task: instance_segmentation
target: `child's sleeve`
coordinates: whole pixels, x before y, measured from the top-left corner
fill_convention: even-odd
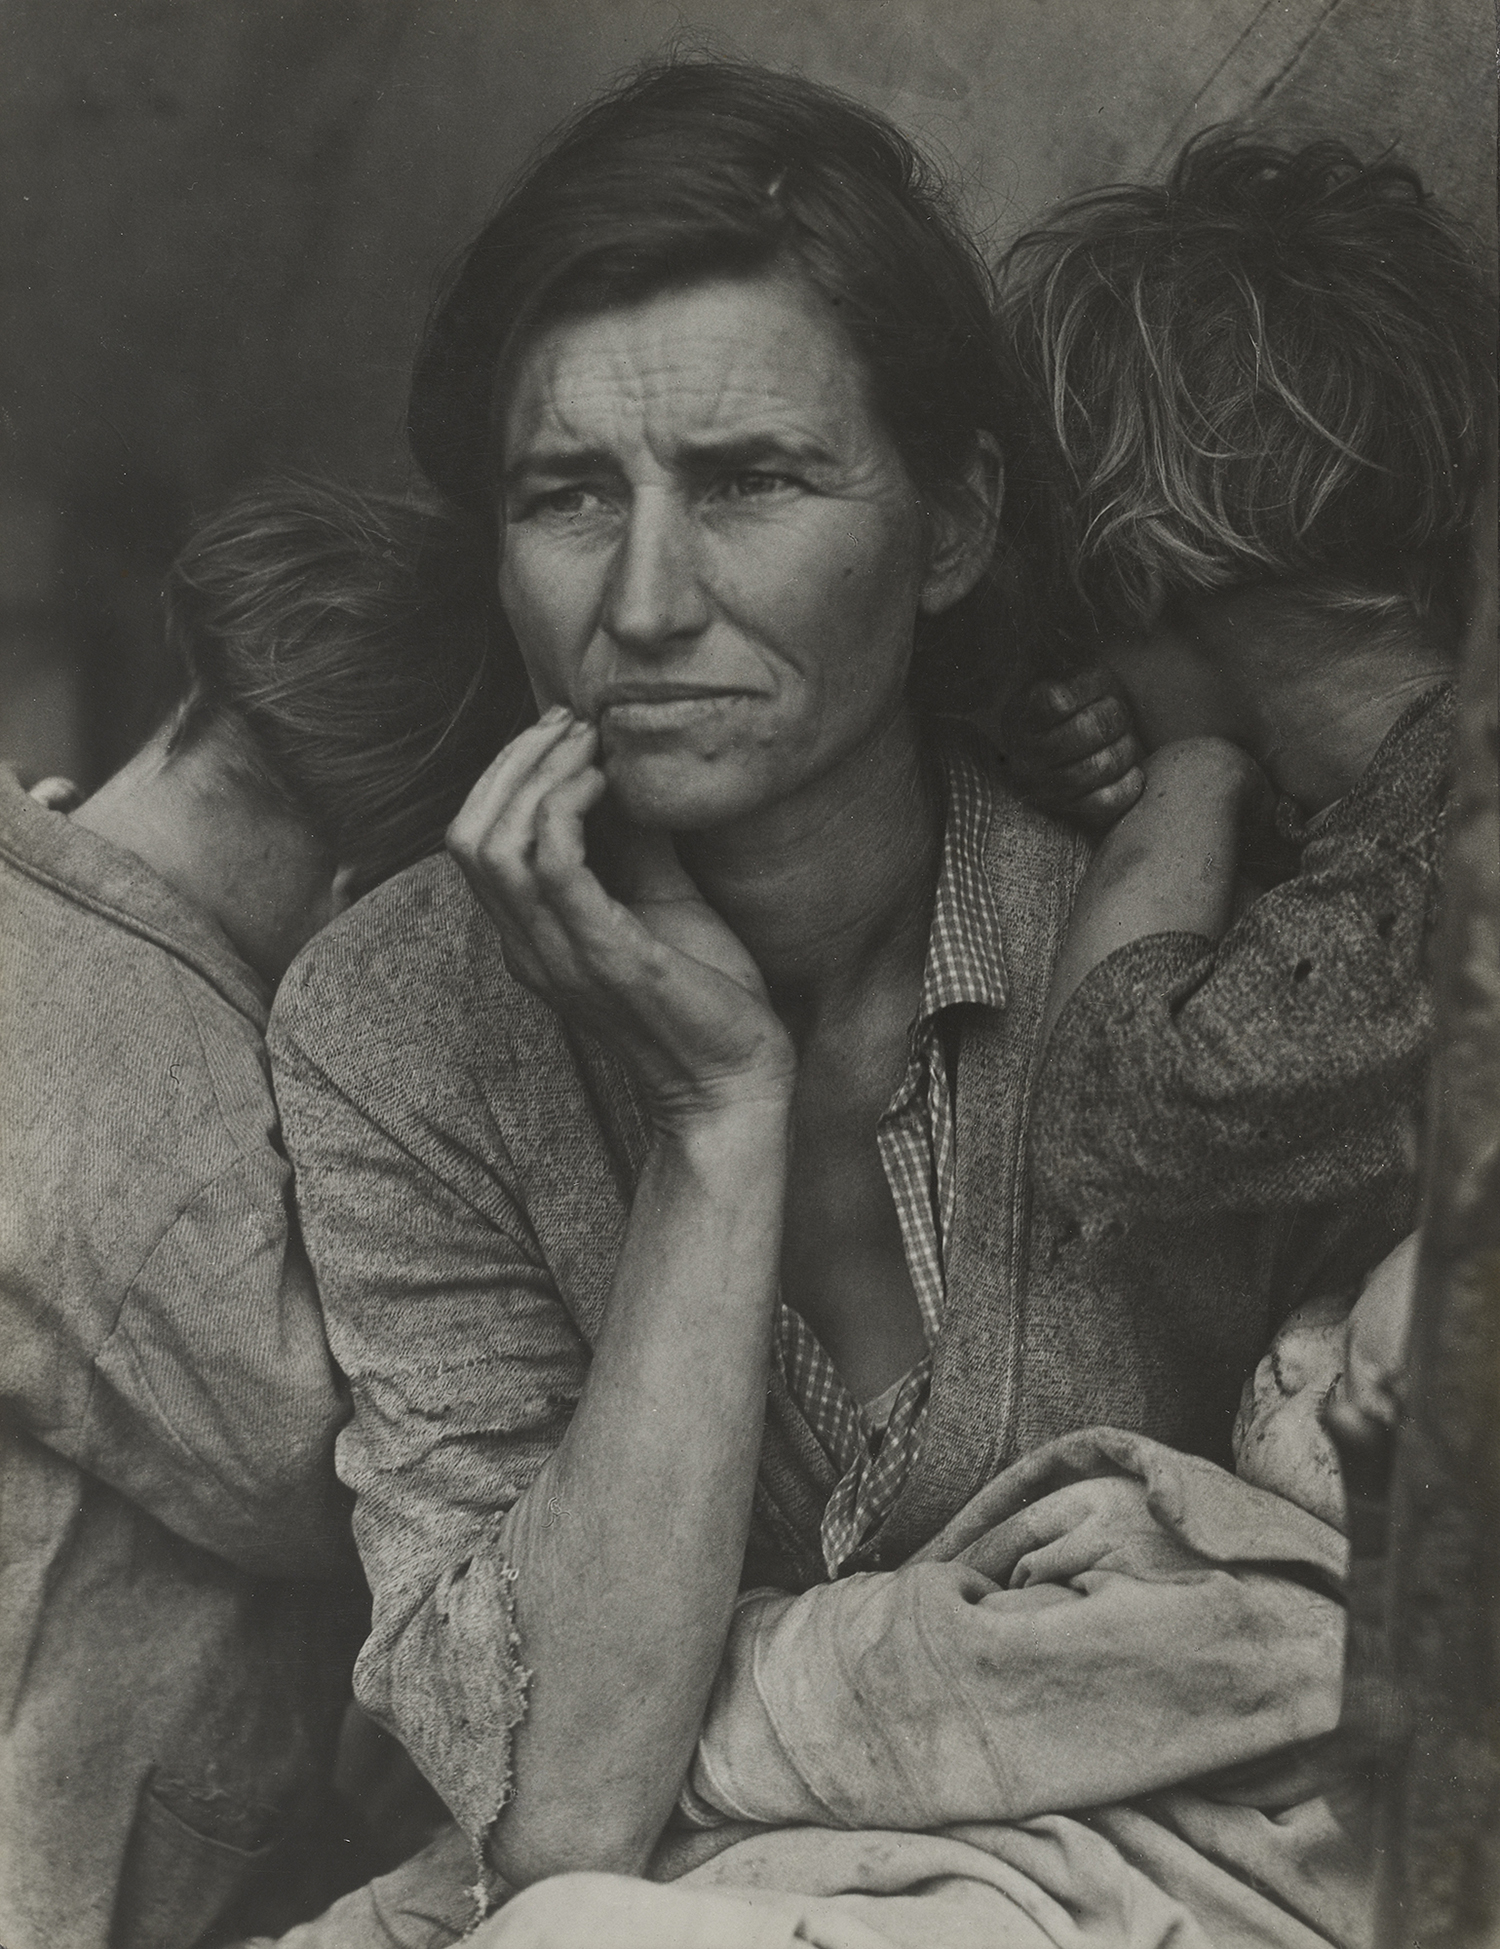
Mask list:
[[[48,1441],[175,1532],[257,1576],[341,1580],[354,1570],[349,1497],[334,1473],[333,1439],[349,1413],[346,1396],[328,1354],[314,1281],[289,1214],[289,1168],[267,1145],[194,1190],[141,1266],[91,1364],[89,1403],[78,1429],[50,1432]]]
[[[1390,1173],[1409,1170],[1432,1033],[1432,988],[1428,943],[1436,901],[1443,739],[1448,713],[1439,712],[1405,766],[1362,793],[1307,844],[1298,874],[1253,903],[1217,944],[1197,935],[1163,934],[1137,940],[1105,959],[1083,980],[1058,1019],[1040,1074],[1032,1138],[1036,1180],[1049,1199],[1085,1226],[1136,1218],[1179,1219],[1211,1211],[1309,1207],[1345,1196]],[[1412,763],[1421,757],[1428,790],[1412,781]]]

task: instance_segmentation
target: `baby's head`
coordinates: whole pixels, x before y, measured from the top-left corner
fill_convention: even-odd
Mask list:
[[[1291,150],[1213,130],[1189,142],[1163,186],[1114,185],[1074,198],[1010,249],[1003,267],[1003,314],[1022,369],[1031,449],[1012,470],[1034,484],[1032,523],[1047,568],[1075,591],[1087,627],[1109,636],[1149,631],[1180,602],[1272,585],[1346,626],[1428,618],[1452,603],[1481,462],[1492,343],[1485,285],[1460,232],[1436,209],[1413,171],[1389,158],[1368,165],[1330,140]]]
[[[1289,1314],[1244,1390],[1232,1437],[1237,1474],[1245,1481],[1280,1494],[1338,1528],[1345,1528],[1345,1501],[1338,1457],[1324,1420],[1331,1410],[1344,1432],[1352,1415],[1392,1425],[1399,1404],[1415,1274],[1417,1243],[1415,1235],[1402,1243],[1369,1275],[1351,1309],[1348,1297],[1318,1297]]]

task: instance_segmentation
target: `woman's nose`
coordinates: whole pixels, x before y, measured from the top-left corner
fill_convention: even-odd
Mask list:
[[[620,644],[641,653],[668,648],[706,627],[709,615],[690,512],[673,493],[656,490],[638,494],[612,565],[603,618],[605,629]]]

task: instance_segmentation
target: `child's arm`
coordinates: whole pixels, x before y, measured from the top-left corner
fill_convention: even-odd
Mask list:
[[[1216,1210],[1306,1209],[1385,1182],[1406,1182],[1432,1027],[1427,943],[1436,903],[1438,843],[1453,704],[1438,695],[1392,734],[1365,778],[1306,844],[1297,874],[1254,901],[1223,932],[1225,909],[1187,918],[1189,872],[1174,931],[1149,932],[1148,917],[1120,922],[1113,952],[1085,908],[1057,982],[1060,1006],[1039,1081],[1031,1144],[1036,1180],[1053,1203],[1084,1225],[1148,1218],[1182,1221]],[[1177,843],[1209,849],[1205,834],[1181,830]]]
[[[1147,936],[1187,934],[1218,942],[1231,920],[1241,833],[1249,814],[1263,808],[1270,789],[1255,764],[1241,748],[1221,738],[1203,737],[1165,745],[1145,760],[1145,792],[1104,838],[1080,886],[1064,947],[1054,972],[1044,1023],[1044,1040],[1072,995],[1089,973],[1115,951]]]

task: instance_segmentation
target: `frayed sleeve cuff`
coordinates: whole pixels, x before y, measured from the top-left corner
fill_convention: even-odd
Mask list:
[[[531,1674],[525,1666],[515,1612],[516,1570],[499,1552],[478,1554],[448,1573],[410,1622],[390,1660],[389,1681],[396,1729],[417,1764],[438,1789],[473,1845],[478,1875],[475,1902],[486,1913],[508,1890],[487,1865],[487,1850],[496,1821],[513,1796],[513,1734],[525,1717]]]

